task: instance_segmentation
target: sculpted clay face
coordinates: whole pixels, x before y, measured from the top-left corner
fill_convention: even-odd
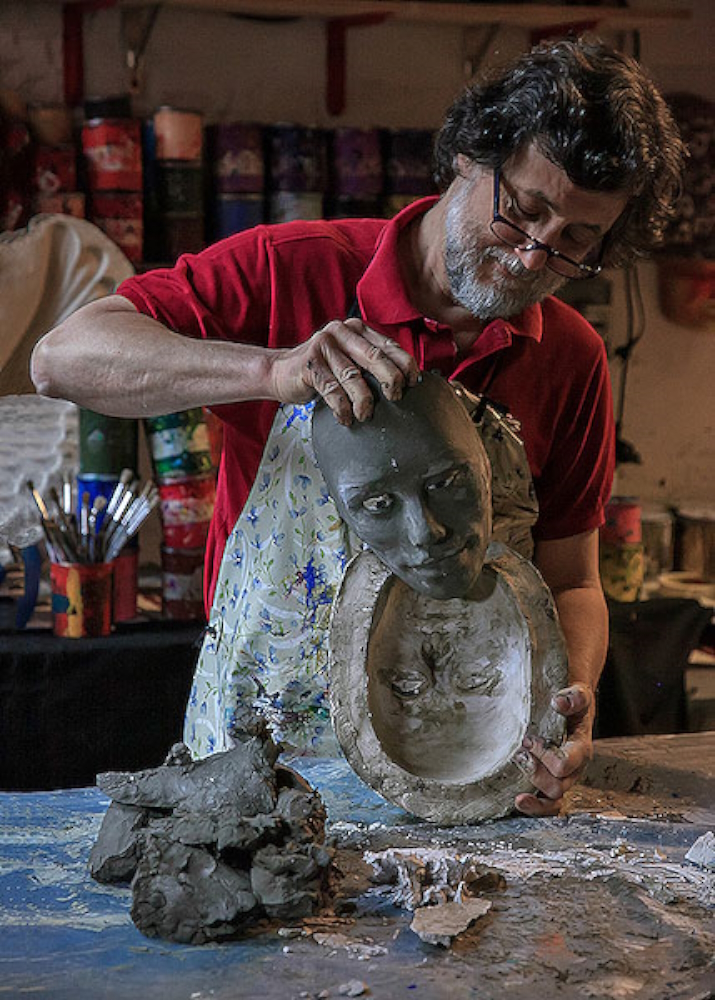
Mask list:
[[[390,403],[375,390],[376,402],[371,420],[346,427],[338,424],[326,406],[317,405],[313,418],[313,442],[317,460],[339,513],[356,535],[372,549],[393,573],[419,593],[438,599],[465,597],[475,585],[481,571],[491,530],[490,464],[480,438],[465,409],[446,381],[436,375],[424,374],[422,382],[406,391],[402,400]]]

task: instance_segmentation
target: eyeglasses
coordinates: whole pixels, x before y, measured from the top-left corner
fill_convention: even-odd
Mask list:
[[[490,224],[491,231],[498,240],[507,246],[529,252],[543,252],[547,254],[546,266],[556,273],[569,278],[589,278],[597,275],[603,270],[602,260],[605,249],[605,237],[602,241],[600,252],[595,262],[585,263],[574,260],[532,236],[504,217],[499,211],[500,193],[500,170],[494,169],[494,191],[493,218]]]

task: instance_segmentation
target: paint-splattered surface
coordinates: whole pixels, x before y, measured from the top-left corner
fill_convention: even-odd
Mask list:
[[[683,799],[653,767],[648,791],[619,789],[612,772],[609,789],[585,788],[573,799],[568,816],[552,820],[507,819],[473,828],[438,829],[411,819],[364,787],[342,761],[304,761],[300,768],[325,797],[337,846],[337,912],[292,928],[260,927],[249,940],[225,946],[185,947],[143,938],[129,919],[130,891],[99,885],[87,875],[86,860],[108,802],[96,789],[0,794],[0,998],[33,996],[55,1000],[122,1000],[139,997],[184,1000],[361,996],[398,997],[551,1000],[555,998],[634,998],[638,1000],[703,1000],[715,994],[715,872],[685,860],[685,853],[698,837],[715,827],[715,807],[705,775]],[[392,905],[386,888],[373,886],[363,852],[390,847],[442,849],[471,854],[504,877],[486,892],[491,910],[447,950],[424,943],[408,929],[413,914]],[[668,746],[669,763],[678,757],[677,739]]]

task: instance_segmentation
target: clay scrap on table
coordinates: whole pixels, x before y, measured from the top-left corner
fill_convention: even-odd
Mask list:
[[[478,863],[469,855],[460,855],[440,849],[427,849],[391,848],[380,852],[366,852],[363,859],[373,867],[373,881],[379,885],[393,903],[415,913],[410,928],[426,943],[448,947],[454,938],[466,930],[489,911],[492,904],[480,894],[506,888],[506,881],[498,871]]]
[[[251,732],[237,735],[234,749],[192,762],[187,746],[177,743],[161,767],[133,773],[107,773],[97,776],[98,787],[112,799],[89,858],[90,874],[100,882],[131,882],[133,923],[146,935],[182,943],[202,944],[239,937],[261,919],[297,919],[314,913],[326,895],[332,853],[325,845],[325,810],[319,795],[292,769],[276,764],[279,749],[259,722]]]

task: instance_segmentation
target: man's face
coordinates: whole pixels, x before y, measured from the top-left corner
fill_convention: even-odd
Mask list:
[[[453,182],[447,207],[444,263],[448,287],[454,299],[474,316],[483,320],[513,316],[556,291],[567,280],[546,267],[546,253],[526,251],[504,246],[489,229],[493,211],[493,172],[459,157],[461,176]],[[587,191],[576,187],[562,170],[545,157],[532,145],[511,158],[502,168],[501,212],[524,231],[579,262],[596,248],[623,210],[627,200],[625,195]]]
[[[396,575],[417,592],[439,599],[466,596],[479,578],[491,530],[490,466],[480,438],[458,399],[443,385],[450,406],[446,407],[443,393],[436,398],[425,383],[407,391],[401,405],[379,403],[371,420],[354,428],[340,428],[329,414],[324,428],[329,436],[335,435],[328,453],[324,442],[319,460],[330,491],[344,520]]]

